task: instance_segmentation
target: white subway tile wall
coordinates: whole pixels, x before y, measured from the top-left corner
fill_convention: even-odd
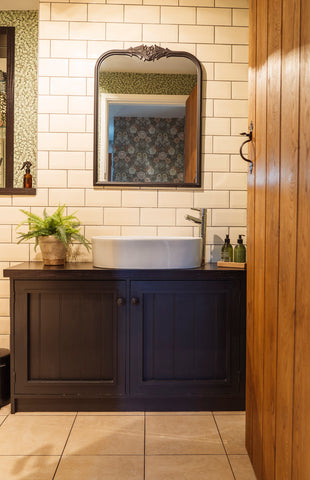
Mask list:
[[[239,234],[246,234],[246,197],[247,165],[237,155],[242,139],[238,134],[247,128],[248,0],[40,0],[39,48],[38,149],[38,184],[36,196],[0,196],[0,347],[9,347],[9,287],[1,272],[4,268],[17,262],[41,258],[34,252],[33,243],[17,245],[16,225],[23,219],[20,207],[41,215],[44,206],[50,212],[61,203],[66,203],[68,213],[77,211],[85,235],[89,238],[95,235],[172,235],[187,236],[198,235],[198,227],[184,218],[191,208],[207,207],[207,246],[208,260],[217,261],[220,254],[220,246],[228,232],[234,244]],[[203,67],[202,189],[93,188],[92,184],[93,140],[93,78],[96,59],[105,51],[138,45],[143,42],[151,44],[155,43],[173,50],[186,50],[197,56]],[[82,258],[91,259],[81,250]]]

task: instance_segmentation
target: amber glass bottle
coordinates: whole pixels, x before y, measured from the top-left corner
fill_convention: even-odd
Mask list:
[[[32,188],[32,175],[30,172],[30,167],[32,166],[31,162],[27,161],[25,163],[24,161],[22,168],[21,166],[21,170],[25,168],[25,172],[23,182],[23,187],[26,188]]]

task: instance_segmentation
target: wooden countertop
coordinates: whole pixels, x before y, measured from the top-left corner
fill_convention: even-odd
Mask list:
[[[74,279],[81,280],[90,279],[97,280],[126,278],[139,279],[158,279],[163,278],[167,280],[186,279],[204,279],[208,278],[234,276],[246,276],[245,270],[241,270],[230,268],[218,268],[216,263],[209,263],[202,267],[190,269],[109,269],[94,267],[91,262],[86,262],[82,263],[76,262],[69,262],[62,266],[47,266],[40,262],[24,262],[14,266],[4,269],[3,274],[5,277],[9,277],[13,279]]]

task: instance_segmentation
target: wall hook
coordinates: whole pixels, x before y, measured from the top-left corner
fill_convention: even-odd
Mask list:
[[[243,142],[239,150],[241,158],[245,161],[250,163],[250,165],[249,172],[252,173],[253,167],[253,161],[245,157],[242,151],[244,145],[247,143],[252,141],[253,123],[252,121],[251,121],[248,133],[244,132],[240,133],[240,135],[249,137],[248,138],[248,139]]]

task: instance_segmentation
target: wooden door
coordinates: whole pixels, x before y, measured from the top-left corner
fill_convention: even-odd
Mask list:
[[[308,480],[310,476],[310,457],[308,453],[310,438],[310,298],[307,289],[310,266],[309,256],[310,214],[310,100],[310,2],[306,0],[250,0],[249,114],[249,118],[254,124],[254,140],[248,156],[255,158],[254,173],[248,177],[248,245],[247,326],[246,443],[258,480]]]
[[[14,354],[16,379],[15,394],[67,394],[88,396],[125,393],[125,364],[126,344],[125,339],[126,317],[126,307],[116,300],[126,296],[126,282],[92,281],[16,281],[15,296]]]

